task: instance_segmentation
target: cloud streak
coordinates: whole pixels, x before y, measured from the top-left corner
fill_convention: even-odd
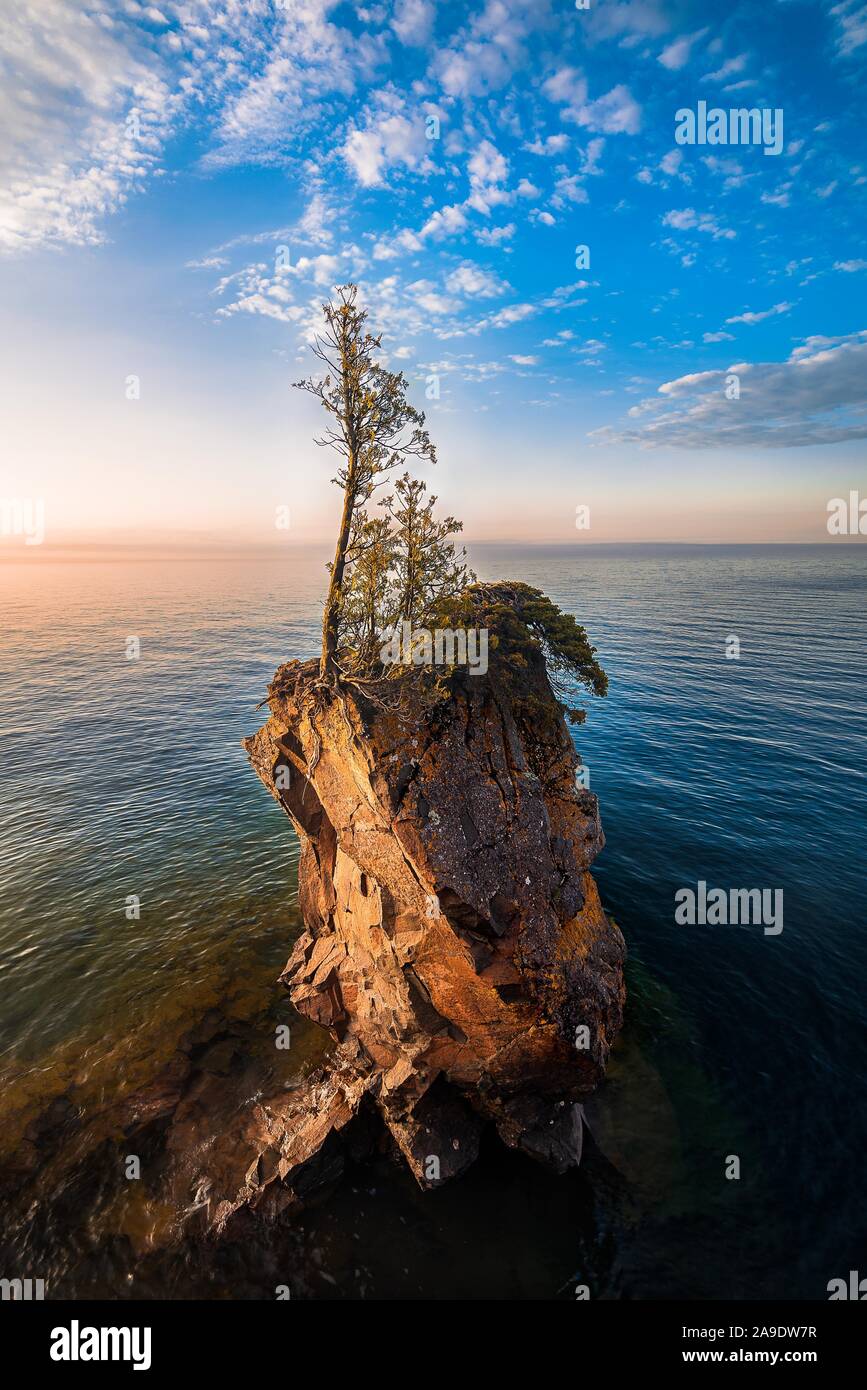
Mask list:
[[[796,348],[786,362],[738,363],[726,369],[691,373],[660,385],[657,395],[630,409],[629,416],[636,424],[625,428],[606,427],[591,434],[597,444],[634,444],[644,448],[668,447],[700,450],[728,448],[799,448],[867,438],[867,330],[837,338],[812,337]],[[725,393],[733,375],[738,378],[739,399]]]

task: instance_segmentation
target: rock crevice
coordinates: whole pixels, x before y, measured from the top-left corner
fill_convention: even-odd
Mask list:
[[[540,658],[529,666],[525,682],[547,718],[530,722],[497,685],[496,676],[456,675],[431,699],[392,707],[345,686],[334,696],[318,686],[314,662],[281,666],[268,692],[269,720],[245,745],[254,769],[292,821],[300,837],[299,901],[305,927],[280,978],[297,1010],[330,1031],[337,1043],[331,1066],[307,1082],[305,1092],[268,1109],[270,1159],[251,1163],[242,1191],[221,1205],[217,1223],[246,1201],[255,1205],[278,1177],[278,1206],[297,1197],[296,1168],[345,1126],[367,1096],[420,1184],[433,1185],[462,1171],[476,1156],[481,1128],[491,1121],[504,1142],[564,1170],[581,1159],[581,1102],[597,1086],[622,1019],[624,942],[602,908],[589,868],[604,843],[595,795],[575,787],[577,758]],[[291,1132],[304,1111],[304,1142]]]

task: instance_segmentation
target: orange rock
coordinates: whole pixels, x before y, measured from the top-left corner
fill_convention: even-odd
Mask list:
[[[604,912],[589,867],[604,843],[595,795],[575,787],[576,755],[540,659],[527,676],[535,697],[546,702],[546,719],[529,723],[498,686],[495,661],[486,677],[455,676],[435,706],[412,696],[402,711],[383,707],[347,684],[335,695],[317,686],[315,662],[280,667],[269,692],[270,719],[245,745],[257,774],[289,815],[301,839],[299,898],[307,930],[297,943],[281,979],[299,1011],[329,1029],[340,1044],[331,1073],[317,1074],[277,1120],[279,1165],[266,1168],[291,1186],[294,1168],[347,1121],[368,1094],[421,1186],[433,1186],[465,1168],[474,1159],[483,1123],[493,1121],[503,1141],[563,1170],[581,1159],[581,1104],[600,1080],[624,1007],[623,937]],[[314,1122],[312,1092],[319,1086],[321,1108]]]

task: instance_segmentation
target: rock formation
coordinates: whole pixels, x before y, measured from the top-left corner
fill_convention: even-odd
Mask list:
[[[576,755],[538,650],[529,651],[517,672],[510,656],[497,654],[485,676],[456,670],[432,688],[411,671],[403,681],[342,685],[336,695],[318,685],[316,662],[280,666],[268,692],[269,720],[245,745],[255,771],[292,820],[301,841],[299,899],[305,926],[281,978],[296,1009],[331,1032],[336,1044],[330,1060],[299,1088],[251,1105],[236,1160],[244,1163],[243,1180],[234,1192],[215,1193],[208,1222],[219,1229],[241,1205],[278,1210],[297,1201],[349,1134],[358,1111],[376,1112],[421,1186],[435,1185],[464,1170],[476,1156],[482,1127],[491,1121],[503,1141],[562,1171],[581,1160],[581,1102],[597,1085],[622,1018],[624,942],[602,908],[589,868],[604,843],[595,795],[576,787]]]
[[[605,916],[589,867],[604,844],[595,796],[575,786],[578,760],[547,676],[543,652],[520,617],[521,605],[548,603],[534,591],[475,586],[474,603],[488,595],[501,625],[486,674],[408,670],[402,678],[323,689],[315,661],[281,666],[269,690],[270,719],[245,745],[255,771],[290,817],[300,838],[299,903],[305,925],[281,978],[295,1007],[323,1031],[307,1028],[286,1053],[267,1043],[275,1018],[263,1016],[258,989],[190,1013],[188,1027],[168,1029],[155,1075],[149,1072],[152,1039],[137,1052],[134,1037],[89,1082],[70,1059],[55,1095],[24,1084],[0,1151],[5,1186],[15,1199],[3,1225],[14,1249],[26,1248],[32,1223],[54,1188],[80,1192],[84,1205],[109,1198],[127,1153],[147,1154],[147,1184],[120,1182],[118,1219],[140,1253],[188,1234],[245,1234],[251,1212],[267,1217],[301,1205],[342,1173],[346,1159],[388,1147],[424,1187],[445,1181],[473,1163],[483,1126],[492,1124],[504,1142],[562,1171],[581,1160],[582,1102],[596,1087],[622,1019],[624,943],[617,927]],[[591,659],[585,636],[567,630],[573,656]],[[124,1084],[109,1084],[115,1067]]]

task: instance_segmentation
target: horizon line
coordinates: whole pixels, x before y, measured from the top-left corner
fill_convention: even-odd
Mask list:
[[[314,550],[331,551],[334,543],[324,540],[288,541],[280,543],[220,540],[142,540],[109,539],[96,541],[87,540],[44,543],[37,546],[23,544],[7,547],[0,544],[0,564],[83,558],[87,555],[105,559],[110,555],[119,559],[162,554],[193,559],[264,556],[277,558],[288,553]],[[867,543],[867,537],[829,537],[821,540],[782,540],[778,539],[693,541],[659,539],[585,540],[496,538],[475,541],[465,538],[463,542],[468,548],[483,549],[506,546],[518,549],[602,550],[618,548],[665,547],[684,550],[692,549],[777,547],[782,548],[857,548]]]

